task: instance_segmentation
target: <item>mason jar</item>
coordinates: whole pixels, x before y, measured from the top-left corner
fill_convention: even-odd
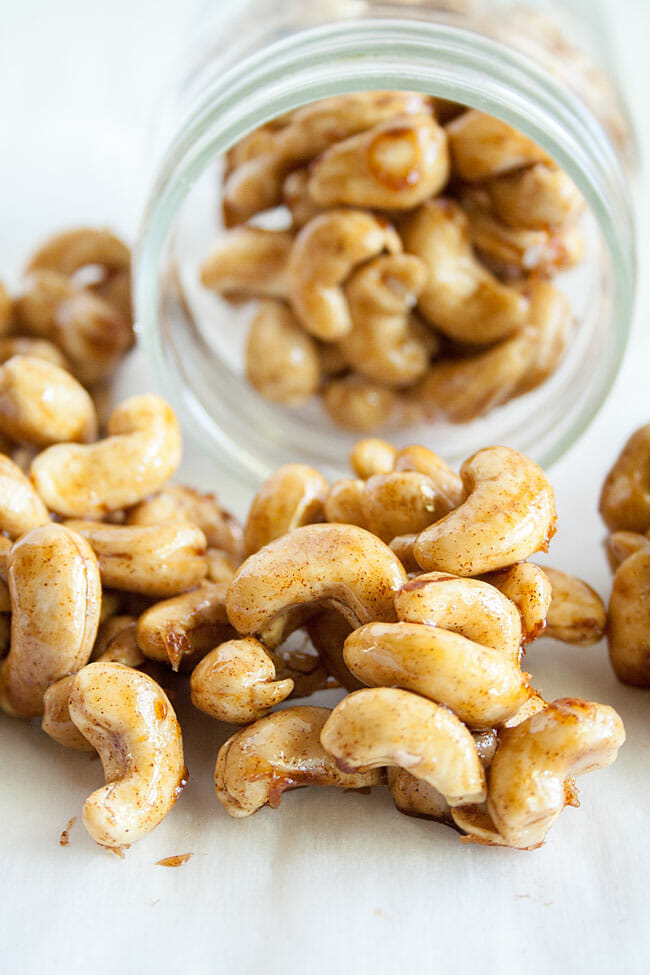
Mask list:
[[[432,0],[241,0],[230,9],[211,4],[197,25],[181,73],[160,114],[158,130],[162,146],[136,252],[135,293],[137,326],[159,376],[162,391],[172,400],[190,434],[195,433],[207,458],[243,488],[256,486],[281,464],[301,459],[334,478],[347,469],[347,455],[358,434],[334,425],[316,398],[296,410],[266,401],[246,381],[244,351],[251,310],[247,304],[228,304],[200,286],[198,267],[221,232],[220,175],[224,153],[247,133],[291,109],[329,96],[368,90],[401,90],[435,95],[494,115],[529,136],[573,179],[588,205],[582,228],[586,243],[585,260],[561,278],[579,324],[559,368],[540,387],[468,423],[417,423],[387,431],[395,444],[424,443],[453,464],[488,444],[505,443],[548,465],[566,451],[594,417],[614,381],[628,338],[634,293],[635,241],[630,185],[634,176],[634,141],[605,56],[605,33],[597,20],[598,4],[583,2],[436,2]]]

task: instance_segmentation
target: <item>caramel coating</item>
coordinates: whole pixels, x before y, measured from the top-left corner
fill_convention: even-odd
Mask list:
[[[251,555],[275,539],[296,528],[323,520],[323,504],[328,488],[325,478],[315,469],[303,464],[289,464],[281,467],[268,478],[257,492],[250,508],[244,531],[244,550],[247,555]]]
[[[60,745],[80,751],[93,752],[94,748],[86,738],[80,732],[70,718],[68,703],[70,693],[76,675],[72,674],[61,678],[49,686],[45,692],[43,700],[43,713],[41,727],[46,734]]]
[[[584,209],[584,201],[570,177],[557,166],[543,163],[536,163],[526,168],[491,178],[485,186],[495,213],[505,223],[514,228],[545,229],[573,219]]]
[[[219,641],[219,637],[228,621],[225,607],[226,583],[201,582],[196,588],[152,606],[143,613],[137,621],[136,638],[138,647],[147,658],[170,664],[176,671],[185,657],[193,657],[198,652],[192,637],[195,631],[209,626],[213,633],[213,644]]]
[[[293,242],[293,236],[288,232],[246,226],[234,228],[228,231],[202,264],[200,274],[201,283],[206,287],[230,299],[237,299],[254,296],[273,298],[285,298],[288,293],[287,266]]]
[[[547,154],[526,136],[499,119],[475,109],[471,109],[461,114],[445,126],[449,142],[453,172],[462,179],[473,182],[516,170],[538,162],[553,164]]]

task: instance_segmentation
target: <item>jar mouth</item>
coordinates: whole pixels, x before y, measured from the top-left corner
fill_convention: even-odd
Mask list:
[[[246,379],[218,366],[211,374],[208,351],[191,325],[184,336],[175,335],[162,297],[173,291],[176,303],[183,298],[173,287],[177,270],[173,255],[178,215],[192,189],[225,151],[245,134],[278,115],[320,98],[362,90],[411,90],[456,101],[497,116],[534,140],[571,176],[585,198],[603,241],[600,272],[603,292],[590,300],[607,302],[607,316],[616,325],[585,346],[582,382],[563,375],[482,419],[457,426],[450,451],[440,450],[452,463],[489,442],[507,442],[547,466],[559,458],[589,425],[611,389],[622,359],[630,328],[635,270],[635,239],[628,188],[622,168],[608,137],[583,102],[536,63],[492,39],[463,28],[420,20],[349,20],[305,30],[278,41],[212,78],[177,134],[164,159],[146,209],[135,254],[135,287],[136,327],[174,405],[187,414],[236,478],[255,486],[285,459],[304,459],[337,476],[345,464],[347,439],[341,434],[338,463],[334,444],[327,450],[291,412],[263,403],[252,390],[240,390]],[[217,383],[223,387],[219,403],[211,396]],[[210,397],[202,395],[200,386],[211,389]]]

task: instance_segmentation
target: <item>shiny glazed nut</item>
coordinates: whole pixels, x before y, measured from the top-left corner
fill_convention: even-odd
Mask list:
[[[137,841],[157,826],[175,803],[187,779],[180,728],[170,701],[158,684],[145,674],[119,664],[95,662],[88,665],[75,676],[69,698],[69,711],[74,724],[100,755],[107,784],[87,797],[83,810],[83,821],[89,834],[98,844],[109,847],[121,847]]]
[[[328,341],[336,341],[349,332],[352,326],[350,312],[342,286],[356,266],[384,252],[397,253],[402,250],[399,238],[391,225],[361,210],[345,210],[331,210],[316,217],[303,227],[296,237],[291,251],[288,268],[289,296],[297,317],[308,332],[318,338]]]
[[[381,255],[364,265],[352,275],[344,289],[353,327],[339,342],[339,347],[348,364],[359,374],[384,385],[399,387],[411,385],[423,375],[438,344],[435,335],[410,312],[426,283],[427,275],[425,265],[412,254]]]
[[[177,595],[199,584],[207,573],[205,555],[206,545],[205,536],[193,524],[171,522],[159,525],[125,526],[86,521],[70,521],[68,526],[86,538],[98,559],[103,585],[110,588],[151,596],[166,597]]]
[[[362,505],[365,487],[364,481],[355,479],[341,479],[331,485],[325,498],[323,507],[326,520],[331,523],[353,524],[363,528],[368,528]]]
[[[396,447],[386,441],[376,438],[366,438],[357,442],[350,453],[350,463],[357,477],[364,480],[376,474],[388,473],[393,470],[397,453]]]
[[[607,634],[610,660],[617,677],[623,683],[644,687],[650,687],[650,552],[640,551],[628,557],[615,573],[609,605]]]
[[[600,514],[610,531],[627,530],[642,533],[650,529],[650,423],[636,431],[628,440],[609,473],[604,483],[600,499]]]
[[[537,163],[526,168],[490,179],[485,185],[494,211],[499,218],[511,227],[522,227],[534,229],[546,229],[574,218],[584,209],[584,201],[572,180],[558,166]]]
[[[508,447],[490,447],[478,452],[462,464],[461,475],[468,497],[459,507],[421,533],[414,547],[415,557],[424,570],[436,569],[466,576],[471,576],[506,567],[538,551],[545,551],[556,527],[556,515],[553,491],[541,468],[530,459]]]
[[[12,606],[11,649],[0,670],[0,706],[10,714],[30,718],[42,714],[44,693],[51,684],[84,666],[91,654],[100,616],[101,588],[97,560],[85,540],[69,528],[54,523],[34,529],[21,537],[12,547],[8,562],[8,579]]]
[[[247,724],[264,716],[276,705],[289,696],[294,688],[294,681],[290,678],[277,681],[275,663],[262,643],[250,636],[227,641],[216,647],[201,660],[191,674],[191,693],[193,706],[221,721],[237,724]]]
[[[68,230],[52,236],[34,253],[26,269],[27,271],[44,270],[54,271],[69,277],[82,268],[88,266],[100,266],[105,272],[114,273],[130,267],[130,252],[128,247],[108,230],[82,227]]]
[[[400,210],[413,208],[440,191],[447,182],[449,174],[449,160],[446,135],[430,114],[410,115],[395,116],[359,134],[335,143],[311,163],[308,193],[317,204],[323,206],[348,205],[373,209]]]
[[[305,628],[312,644],[329,674],[343,687],[348,691],[360,689],[363,685],[350,671],[343,658],[343,648],[345,640],[351,631],[351,625],[340,613],[333,609],[325,609],[309,620]]]
[[[434,483],[438,495],[447,499],[448,509],[451,510],[459,505],[465,498],[465,492],[461,478],[436,454],[427,448],[420,445],[409,445],[399,450],[395,456],[394,467],[395,472],[416,471],[425,475]]]
[[[229,298],[238,298],[256,296],[284,298],[288,294],[287,266],[294,237],[288,232],[245,226],[229,230],[201,265],[201,284]]]
[[[43,700],[43,715],[41,725],[42,729],[46,734],[60,745],[82,751],[93,752],[94,748],[75,726],[70,717],[68,706],[69,695],[76,675],[72,674],[56,681],[46,689]]]
[[[486,794],[485,778],[472,735],[451,712],[418,695],[400,689],[383,687],[356,691],[344,698],[332,712],[321,732],[321,743],[342,771],[355,772],[393,765],[405,769],[417,778],[427,782],[441,792],[450,805],[483,801]]]
[[[154,605],[144,612],[137,621],[136,639],[138,646],[147,658],[170,664],[177,671],[184,657],[195,655],[196,649],[192,641],[193,632],[200,628],[208,626],[219,627],[215,632],[215,644],[218,639],[219,630],[228,622],[225,607],[226,583],[203,582],[194,589]]]
[[[553,373],[559,364],[569,339],[574,322],[574,318],[571,307],[566,297],[551,284],[543,280],[537,280],[526,284],[525,291],[530,301],[528,325],[524,333],[533,347],[532,361],[511,395],[519,396],[537,387]]]
[[[169,521],[186,521],[193,524],[203,532],[210,547],[224,551],[236,559],[241,558],[243,530],[237,520],[219,504],[217,497],[210,493],[203,493],[186,485],[166,485],[164,488],[133,507],[126,514],[126,524],[139,525],[158,524]]]
[[[370,623],[352,632],[346,639],[343,652],[345,662],[351,672],[365,684],[372,687],[398,687],[414,692],[449,708],[464,723],[473,728],[493,728],[508,719],[524,704],[530,693],[526,676],[521,672],[516,658],[507,655],[500,648],[492,649],[449,630],[420,623]]]
[[[53,343],[43,339],[32,338],[28,336],[12,336],[0,339],[0,362],[4,363],[16,355],[32,357],[45,360],[62,369],[70,369],[69,364],[61,351]]]
[[[418,300],[418,309],[430,323],[454,340],[475,345],[490,344],[519,330],[526,322],[528,307],[526,299],[515,290],[502,284],[479,263],[472,251],[468,218],[460,206],[450,199],[441,198],[425,203],[405,219],[399,227],[405,251],[419,257],[428,269],[428,282]]]
[[[140,666],[145,662],[145,658],[137,645],[136,636],[136,619],[129,615],[114,617],[100,626],[91,659],[95,661],[114,662],[135,668]]]
[[[355,526],[324,524],[299,528],[275,540],[247,559],[237,572],[229,588],[226,601],[229,620],[239,633],[245,635],[260,633],[275,620],[294,608],[316,603],[324,603],[339,610],[353,626],[374,620],[394,620],[393,595],[406,580],[404,569],[389,548],[368,532]]]
[[[249,382],[266,399],[287,405],[299,405],[316,392],[321,376],[320,356],[315,340],[303,330],[290,308],[279,301],[264,301],[260,305],[250,327],[246,348],[246,371]]]
[[[519,562],[508,568],[491,573],[485,577],[485,581],[499,590],[516,605],[521,617],[523,641],[529,642],[535,639],[545,631],[547,624],[547,619],[552,596],[551,582],[546,571],[540,567],[528,562]]]
[[[310,178],[309,170],[305,168],[290,173],[283,182],[282,190],[283,202],[292,215],[292,229],[297,230],[301,228],[314,217],[323,212],[324,207],[318,205],[310,195],[308,190]]]
[[[110,512],[136,503],[161,487],[174,472],[180,462],[182,449],[180,429],[173,411],[160,397],[152,395],[130,397],[114,409],[108,423],[107,438],[91,445],[58,444],[43,451],[34,461],[31,468],[32,483],[50,509],[61,515],[71,517],[101,517]]]
[[[313,468],[302,464],[289,464],[281,467],[267,479],[257,492],[250,508],[244,531],[244,550],[247,555],[251,555],[275,539],[296,528],[323,520],[323,504],[328,488],[327,482],[320,473]]]
[[[87,386],[111,378],[125,353],[133,346],[134,337],[131,325],[109,303],[91,292],[81,290],[57,305],[54,317],[52,331],[43,336],[58,344],[69,360],[78,379]]]
[[[363,380],[356,377],[330,381],[323,390],[324,405],[331,419],[339,426],[362,432],[368,432],[385,425],[390,419],[398,402],[395,392],[381,385]]]
[[[30,356],[16,355],[0,366],[0,429],[15,441],[44,446],[54,443],[75,441],[88,442],[96,438],[97,422],[93,403],[88,393],[70,373],[42,359]]]
[[[416,534],[408,534],[394,537],[389,544],[390,549],[395,553],[407,572],[416,575],[421,574],[422,570],[415,558],[413,551],[418,535]]]
[[[609,535],[605,543],[608,556],[612,570],[615,571],[622,562],[631,555],[638,551],[645,551],[650,552],[650,538],[647,533],[643,534],[627,531],[616,531]]]
[[[549,829],[566,804],[566,783],[569,778],[607,766],[615,760],[619,748],[625,740],[625,732],[620,717],[611,707],[569,698],[555,701],[542,711],[530,717],[515,727],[500,732],[499,745],[491,765],[488,810],[499,833],[509,845],[521,848],[533,848],[543,843]]]
[[[4,532],[12,538],[16,538],[36,527],[48,524],[50,519],[47,509],[34,489],[19,467],[4,454],[0,454],[0,531]]]
[[[267,804],[276,809],[285,790],[309,785],[334,786],[349,789],[362,789],[379,784],[382,775],[375,771],[360,773],[347,773],[340,771],[320,743],[321,730],[331,713],[329,709],[309,706],[296,706],[272,714],[235,734],[220,748],[215,769],[215,785],[217,797],[231,816],[240,817],[251,815]]]
[[[420,532],[437,519],[448,513],[449,506],[445,497],[439,496],[433,483],[426,475],[413,471],[374,475],[366,481],[361,503],[364,522],[368,529],[388,544],[396,536]]]
[[[387,785],[396,807],[403,814],[422,818],[431,819],[453,827],[450,808],[444,796],[436,789],[425,781],[417,778],[405,770],[397,767],[388,767],[387,772]]]
[[[207,570],[207,577],[209,581],[216,583],[228,583],[232,580],[240,562],[227,552],[217,548],[211,548],[209,547],[206,552]]]
[[[607,613],[602,600],[595,590],[579,578],[544,565],[543,570],[552,587],[552,597],[547,616],[547,627],[545,635],[563,642],[585,646],[597,643],[604,636],[607,623]]]
[[[228,174],[224,180],[222,192],[222,211],[224,227],[231,228],[244,223],[255,214],[278,206],[282,201],[282,188],[285,177],[290,167],[287,162],[280,158],[274,146],[272,150],[249,159],[239,165]]]
[[[477,110],[473,109],[461,114],[445,126],[452,160],[452,172],[463,180],[480,181],[496,175],[516,170],[537,162],[553,164],[547,154],[526,136],[499,119]]]
[[[421,623],[458,633],[469,640],[496,650],[506,659],[518,663],[522,638],[521,617],[514,603],[495,587],[480,580],[457,577],[443,572],[430,572],[411,579],[402,586],[395,596],[395,608],[399,621]]]

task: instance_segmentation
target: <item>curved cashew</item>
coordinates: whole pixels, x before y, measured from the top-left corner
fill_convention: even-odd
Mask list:
[[[16,538],[36,527],[48,524],[50,519],[47,509],[34,489],[19,467],[4,454],[0,454],[0,531],[5,532],[12,538]]]
[[[644,534],[622,530],[611,533],[606,540],[606,550],[612,571],[616,571],[620,564],[631,555],[638,551],[645,551],[650,552],[650,537],[647,532]]]
[[[425,475],[434,483],[438,496],[447,498],[448,511],[456,507],[465,499],[465,492],[461,478],[436,454],[427,448],[420,445],[409,445],[399,450],[395,458],[394,470],[398,472],[415,471]]]
[[[137,645],[147,658],[171,664],[173,670],[177,672],[184,657],[193,657],[198,650],[193,641],[194,631],[207,627],[213,630],[212,646],[216,645],[223,631],[224,625],[228,623],[225,606],[226,583],[202,582],[197,588],[156,604],[145,611],[137,621],[136,635]]]
[[[68,704],[71,718],[79,730],[100,755],[107,784],[86,798],[83,810],[83,821],[91,837],[101,846],[120,847],[136,841],[160,824],[181,793],[188,775],[184,762],[181,731],[171,704],[159,684],[143,673],[116,663],[95,662],[84,667],[74,678]]]
[[[289,464],[281,467],[269,477],[259,489],[250,508],[244,531],[244,550],[247,555],[251,555],[275,539],[298,527],[323,520],[323,504],[328,488],[327,482],[321,474],[313,468],[300,464]]]
[[[16,355],[33,357],[49,362],[58,367],[70,371],[70,366],[63,354],[52,342],[42,339],[16,335],[0,339],[0,362],[4,363]]]
[[[388,544],[396,536],[412,533],[418,533],[450,511],[446,496],[438,494],[435,485],[426,475],[413,471],[374,475],[366,481],[361,501],[362,512],[367,528]]]
[[[473,109],[462,113],[445,126],[451,154],[453,172],[463,180],[480,181],[493,176],[519,169],[537,162],[553,165],[549,156],[525,135],[499,119],[477,110]]]
[[[362,688],[363,684],[351,673],[344,660],[343,651],[345,640],[351,632],[351,625],[340,613],[333,609],[325,609],[307,622],[305,628],[312,644],[317,652],[327,671],[338,683],[348,691],[352,691]]]
[[[527,282],[524,289],[530,303],[527,328],[524,333],[533,349],[533,357],[520,381],[511,394],[512,397],[522,395],[537,387],[555,371],[562,357],[571,333],[574,322],[573,312],[566,296],[549,282],[540,279]]]
[[[394,537],[389,544],[390,549],[393,551],[409,574],[420,575],[422,570],[417,562],[413,553],[414,548],[418,535],[413,533]]]
[[[337,142],[311,163],[308,193],[317,204],[323,206],[348,205],[373,209],[396,210],[411,209],[442,190],[449,177],[449,158],[445,132],[429,113],[420,115],[397,115],[359,134]]]
[[[576,217],[585,207],[584,201],[572,180],[557,166],[539,163],[524,169],[492,178],[485,185],[492,207],[499,218],[511,227],[521,227],[533,229],[544,229],[561,224]]]
[[[321,378],[321,366],[318,348],[314,339],[304,331],[290,308],[281,302],[268,300],[261,303],[250,327],[246,347],[246,374],[251,385],[263,396],[271,401],[293,406],[302,403],[316,392]]]
[[[94,752],[94,748],[73,723],[70,717],[68,705],[69,697],[76,675],[72,674],[61,678],[50,685],[45,692],[43,699],[43,713],[41,725],[43,731],[56,742],[64,747],[72,748],[79,751]]]
[[[399,621],[424,624],[444,629],[461,635],[469,640],[495,650],[506,660],[519,662],[522,639],[521,617],[515,604],[497,588],[483,581],[455,576],[441,572],[430,572],[416,577],[405,583],[395,596],[395,608]]]
[[[215,769],[215,785],[217,797],[232,817],[241,817],[251,815],[267,804],[276,809],[285,790],[308,785],[333,786],[349,789],[360,789],[379,784],[381,777],[379,772],[349,773],[341,772],[320,744],[321,731],[331,713],[329,709],[309,706],[296,706],[274,713],[235,734],[220,748]]]
[[[375,474],[385,474],[393,470],[397,453],[396,448],[386,441],[376,438],[366,438],[357,442],[350,453],[350,463],[358,479],[366,480]]]
[[[325,518],[330,523],[352,524],[364,528],[368,528],[362,507],[365,487],[365,481],[347,478],[334,482],[329,488],[323,506]]]
[[[90,442],[96,437],[97,423],[93,401],[81,384],[67,371],[43,359],[30,356],[16,355],[0,366],[0,430],[17,442],[27,442],[42,447],[53,443],[75,441]]]
[[[100,577],[96,558],[85,540],[69,528],[54,523],[33,529],[12,546],[8,562],[8,577],[12,608],[11,649],[0,670],[0,706],[10,714],[30,718],[42,714],[44,693],[49,685],[84,666],[90,656],[99,622],[101,595]]]
[[[543,571],[552,586],[552,597],[547,616],[547,627],[545,635],[563,642],[585,646],[599,642],[604,635],[607,623],[607,613],[602,600],[596,591],[581,579],[553,568],[544,566]]]
[[[602,489],[599,508],[601,516],[610,531],[625,530],[643,533],[650,529],[650,423],[639,429],[630,437],[607,476]]]
[[[506,567],[540,550],[545,551],[555,531],[556,517],[553,491],[541,468],[527,457],[507,447],[491,447],[478,452],[462,464],[461,475],[468,497],[459,507],[420,534],[414,548],[415,557],[424,570],[436,569],[464,576],[471,576]]]
[[[291,213],[292,223],[292,229],[297,230],[301,228],[313,218],[323,212],[325,208],[317,204],[310,195],[309,190],[310,173],[307,167],[292,172],[284,179],[282,190],[283,203]]]
[[[639,551],[622,562],[615,575],[609,605],[607,634],[610,660],[617,677],[624,683],[644,687],[650,687],[650,551]]]
[[[216,548],[209,547],[206,552],[207,570],[207,580],[216,583],[228,583],[232,580],[240,562],[236,560],[226,551]]]
[[[552,594],[551,583],[547,571],[536,565],[526,562],[519,562],[512,566],[486,575],[484,581],[495,587],[514,603],[521,615],[523,638],[524,643],[531,642],[544,632],[547,626]]]
[[[400,239],[391,225],[361,210],[330,210],[314,218],[301,229],[294,241],[288,265],[289,297],[298,318],[309,333],[326,341],[337,341],[353,328],[350,312],[342,287],[356,266],[384,252],[397,253],[402,250]]]
[[[136,633],[136,620],[134,616],[126,615],[117,615],[100,625],[93,649],[91,660],[95,661],[114,662],[135,668],[140,666],[145,662],[145,658],[137,644]]]
[[[457,633],[420,623],[371,623],[357,629],[346,638],[343,653],[345,662],[352,673],[369,687],[398,687],[414,692],[449,708],[464,723],[473,728],[492,728],[510,718],[526,701],[530,693],[526,675],[522,674],[515,658],[508,657],[502,650],[484,646]]]
[[[441,792],[450,805],[483,801],[486,794],[485,778],[472,735],[450,711],[424,698],[401,689],[381,687],[356,691],[344,698],[336,707],[325,724],[321,733],[321,743],[342,771],[353,772],[394,765],[404,768],[417,778],[424,780]]]
[[[254,296],[283,298],[287,296],[288,290],[287,268],[294,237],[286,231],[270,230],[252,226],[244,226],[229,230],[201,265],[200,280],[204,286],[230,299],[237,299]]]
[[[61,232],[47,239],[43,245],[33,254],[26,269],[28,272],[43,269],[57,272],[68,277],[85,266],[100,266],[109,274],[129,268],[131,258],[129,248],[120,240],[107,230],[81,227]]]
[[[479,263],[472,251],[468,218],[458,204],[447,198],[438,198],[422,205],[401,223],[400,231],[406,251],[419,257],[428,269],[428,281],[418,300],[418,308],[427,320],[446,335],[458,341],[477,345],[490,344],[519,330],[526,323],[528,301],[514,289],[502,284]]]
[[[393,595],[406,580],[404,569],[390,549],[369,532],[355,526],[331,524],[318,524],[299,528],[275,540],[247,559],[239,569],[229,588],[226,603],[229,621],[241,635],[259,634],[274,621],[296,607],[325,602],[339,610],[353,626],[374,620],[394,620]]]
[[[352,275],[344,290],[352,323],[351,330],[339,341],[339,347],[349,365],[359,374],[371,380],[390,386],[407,386],[417,381],[425,372],[436,345],[435,335],[412,315],[411,311],[427,280],[426,268],[418,258],[407,254],[391,254],[378,257],[364,265]]]
[[[395,392],[381,385],[363,380],[358,377],[347,377],[330,381],[323,390],[323,403],[331,419],[339,426],[361,432],[368,432],[385,425],[390,419],[395,410],[398,400]]]
[[[166,597],[177,595],[199,584],[208,572],[205,558],[206,542],[203,533],[191,523],[165,523],[160,525],[126,526],[87,521],[69,521],[68,526],[86,538],[97,557],[103,585],[107,587],[150,596]]]
[[[621,719],[611,707],[575,699],[559,699],[513,728],[501,730],[499,737],[499,745],[492,763],[487,808],[499,833],[509,845],[521,848],[531,848],[542,844],[549,829],[566,804],[566,779],[612,764],[626,737]]]
[[[191,675],[191,697],[195,707],[221,721],[237,724],[247,724],[264,716],[276,705],[289,696],[294,688],[294,681],[290,679],[276,680],[276,665],[263,644],[251,636],[227,641],[216,647],[198,663]]]
[[[291,164],[279,157],[276,146],[273,150],[246,160],[225,176],[222,192],[222,214],[225,227],[232,228],[244,223],[255,214],[275,207],[282,203],[282,186]]]
[[[36,457],[31,467],[31,481],[49,508],[58,514],[70,517],[101,517],[110,512],[136,503],[161,487],[174,472],[180,462],[182,449],[180,429],[173,411],[160,397],[152,395],[130,397],[112,411],[107,427],[108,437],[92,445],[60,444],[48,448]]]

